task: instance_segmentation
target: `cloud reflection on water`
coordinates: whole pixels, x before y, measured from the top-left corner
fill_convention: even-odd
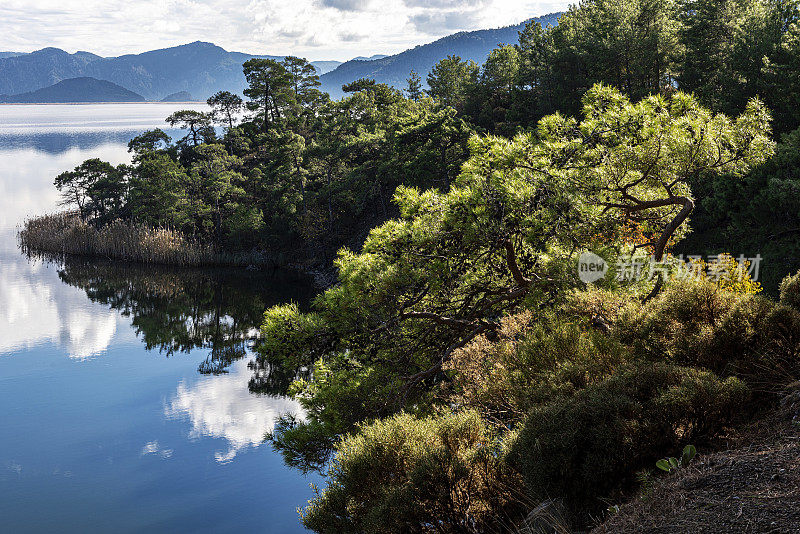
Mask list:
[[[264,440],[266,434],[273,429],[278,417],[288,413],[302,417],[302,407],[295,401],[288,398],[257,395],[250,392],[247,386],[251,373],[245,360],[240,360],[232,365],[228,374],[205,377],[190,385],[185,382],[179,384],[174,395],[164,409],[166,416],[170,418],[188,418],[193,425],[188,437],[195,439],[205,436],[227,439],[228,443],[228,450],[215,452],[215,459],[222,464],[232,461],[238,453],[250,447],[258,447]]]
[[[131,160],[121,136],[128,136],[107,128],[96,127],[75,132],[75,125],[98,123],[96,106],[3,106],[0,118],[0,354],[50,343],[60,346],[70,357],[83,359],[98,355],[106,350],[117,332],[121,320],[116,312],[88,300],[81,290],[63,284],[59,279],[55,268],[39,262],[29,262],[16,248],[16,231],[27,217],[53,212],[57,209],[59,194],[53,186],[53,179],[59,173],[70,169],[89,157],[101,157],[115,164]],[[140,109],[120,108],[134,116]],[[155,118],[135,124],[156,123]],[[145,108],[162,113],[167,109]]]
[[[116,312],[88,300],[83,292],[62,283],[54,269],[39,262],[30,262],[20,254],[2,253],[0,257],[0,346],[0,355],[49,343],[62,347],[65,353],[71,358],[86,359],[102,353],[108,348],[116,333],[121,319]]]

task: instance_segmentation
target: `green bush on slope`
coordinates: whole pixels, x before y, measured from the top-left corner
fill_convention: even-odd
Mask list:
[[[781,303],[794,308],[800,311],[800,270],[795,275],[786,277],[782,282],[780,286],[780,301]]]
[[[587,324],[561,314],[533,316],[531,312],[526,311],[503,318],[499,340],[493,341],[482,336],[454,354],[446,369],[452,374],[452,380],[446,387],[449,402],[457,406],[478,411],[485,419],[502,427],[510,428],[522,421],[532,408],[546,402],[568,398],[589,385],[600,382],[609,376],[616,367],[630,359],[630,350],[615,339],[600,330],[589,328]]]
[[[679,445],[711,436],[736,418],[749,395],[748,388],[736,378],[720,379],[712,373],[661,363],[625,367],[606,382],[588,387],[566,401],[560,400],[532,410],[522,428],[509,456],[510,462],[524,475],[532,500],[542,500],[552,496],[565,499],[573,509],[587,515],[602,508],[598,498],[609,496],[638,469],[650,465],[665,452],[677,449]]]
[[[343,439],[337,447],[337,453],[329,472],[329,485],[304,510],[302,519],[305,526],[317,532],[342,534],[363,532],[393,534],[398,532],[479,533],[494,531],[510,517],[520,514],[521,480],[502,462],[503,450],[494,434],[475,411],[438,417],[417,418],[408,414],[401,414],[362,427],[359,433]]]
[[[591,290],[575,292],[553,315],[526,311],[505,318],[496,340],[483,335],[455,353],[446,370],[452,380],[443,387],[444,400],[461,413],[425,418],[404,413],[362,427],[338,444],[328,486],[305,510],[304,523],[317,532],[479,532],[498,527],[492,520],[519,521],[533,504],[552,498],[563,499],[577,525],[603,510],[603,498],[617,498],[635,482],[635,473],[688,443],[704,444],[775,399],[770,393],[800,377],[800,312],[784,304],[727,291],[706,280],[668,282],[662,295],[646,304],[627,301],[615,292]],[[605,329],[592,326],[597,315],[605,317]]]
[[[671,283],[659,296],[640,308],[630,307],[614,328],[621,342],[632,348],[637,357],[651,361],[669,361],[676,364],[708,370],[722,376],[738,376],[759,392],[775,392],[800,377],[800,312],[782,303],[778,304],[763,297],[739,294],[723,290],[708,280],[688,281]],[[783,286],[790,287],[792,278],[787,278]]]

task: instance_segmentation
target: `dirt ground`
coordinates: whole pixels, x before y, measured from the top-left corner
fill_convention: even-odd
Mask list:
[[[800,387],[784,399],[780,412],[762,421],[739,436],[731,449],[705,456],[699,455],[692,465],[674,474],[661,477],[645,496],[635,498],[593,531],[593,534],[619,533],[700,534],[741,533],[800,533]]]

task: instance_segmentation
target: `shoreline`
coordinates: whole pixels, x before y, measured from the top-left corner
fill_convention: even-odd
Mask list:
[[[230,268],[252,270],[265,269],[281,269],[294,272],[308,278],[317,289],[324,290],[335,284],[338,278],[334,268],[317,267],[304,263],[303,258],[289,257],[283,252],[271,252],[257,249],[235,252],[216,250],[214,246],[188,237],[178,231],[167,228],[156,228],[120,221],[98,228],[88,224],[75,214],[67,212],[30,218],[17,228],[16,235],[19,249],[30,257],[40,257],[47,260],[58,260],[67,256],[132,264],[169,266],[187,268]]]

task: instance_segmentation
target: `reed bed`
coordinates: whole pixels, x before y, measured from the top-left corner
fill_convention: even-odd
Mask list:
[[[190,238],[175,230],[167,228],[154,228],[122,221],[117,221],[98,228],[81,219],[76,213],[60,213],[27,220],[18,234],[20,245],[23,251],[29,254],[43,253],[54,255],[76,255],[104,257],[115,260],[140,263],[190,266],[253,263],[254,257],[240,258],[217,253],[213,247]]]

